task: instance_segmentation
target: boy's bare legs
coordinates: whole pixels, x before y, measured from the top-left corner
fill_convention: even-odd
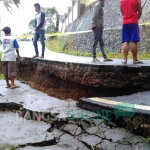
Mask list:
[[[6,87],[9,87],[7,88],[11,87],[11,84],[9,82],[9,77],[7,76],[5,76],[6,83]]]
[[[123,48],[124,60],[121,62],[126,63],[127,63],[128,52],[129,48],[129,42],[125,42],[123,46]]]
[[[11,83],[11,87],[17,86],[14,84],[14,81],[15,77],[10,77]]]

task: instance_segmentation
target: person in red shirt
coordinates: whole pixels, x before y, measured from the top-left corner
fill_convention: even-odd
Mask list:
[[[121,0],[120,3],[120,8],[122,15],[122,24],[123,22],[122,29],[122,43],[124,43],[123,47],[124,59],[122,62],[124,64],[128,63],[127,62],[127,59],[129,47],[129,42],[133,43],[132,44],[131,48],[133,57],[133,63],[136,64],[143,63],[142,61],[138,60],[137,55],[137,42],[141,41],[140,40],[140,35],[138,21],[141,16],[142,12],[141,0]]]

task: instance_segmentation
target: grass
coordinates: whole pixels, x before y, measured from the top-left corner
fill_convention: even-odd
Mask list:
[[[5,77],[4,78],[3,74],[0,73],[0,80],[4,79]]]
[[[17,146],[11,145],[6,145],[8,144],[4,145],[1,145],[0,143],[0,150],[14,150],[20,147]]]
[[[146,137],[148,138],[143,138],[143,142],[150,144],[150,137]]]
[[[0,59],[1,61],[2,52],[0,52]]]
[[[80,52],[76,50],[69,50],[65,49],[64,51],[64,47],[63,44],[59,41],[55,39],[54,39],[50,41],[46,41],[46,45],[48,49],[53,51],[55,52],[62,53],[75,56],[81,56],[88,57],[92,57],[92,52]],[[109,58],[123,58],[123,53],[116,52],[112,53],[114,52],[108,52],[108,50],[106,50],[106,53]],[[149,60],[150,58],[150,53],[138,53],[138,58],[142,60]],[[132,54],[133,53],[129,52],[128,57],[130,59],[132,59]],[[102,56],[101,52],[98,52],[97,55],[97,57],[102,57]]]

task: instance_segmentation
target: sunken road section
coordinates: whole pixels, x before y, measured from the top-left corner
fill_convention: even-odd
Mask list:
[[[114,123],[110,122],[109,124],[103,120],[97,118],[98,116],[92,112],[81,109],[76,106],[76,102],[72,100],[63,100],[51,97],[46,94],[31,88],[27,85],[23,84],[18,81],[15,83],[21,86],[21,88],[15,89],[5,89],[5,81],[0,80],[0,90],[3,95],[4,96],[0,96],[0,150],[13,150],[11,149],[18,150],[94,150],[146,150],[150,150],[150,144],[146,143],[146,139],[140,136],[137,136],[125,129],[117,127]]]
[[[81,98],[79,102],[78,101],[78,105],[80,108],[95,112],[97,112],[100,116],[101,118],[105,117],[108,121],[112,120],[111,121],[115,122],[118,126],[125,127],[131,131],[137,134],[139,134],[145,136],[150,136],[150,93],[149,91],[147,92],[141,92],[127,96],[110,97],[96,98]]]
[[[44,92],[51,96],[62,99],[71,98],[75,100],[79,100],[79,98],[84,97],[109,97],[127,95],[143,91],[146,91],[150,89],[150,61],[143,61],[146,63],[142,65],[134,65],[130,63],[129,65],[122,65],[120,60],[115,60],[112,62],[108,62],[92,63],[90,58],[87,62],[71,62],[46,60],[38,59],[24,58],[22,61],[18,62],[18,78],[22,80],[27,82],[33,88]]]

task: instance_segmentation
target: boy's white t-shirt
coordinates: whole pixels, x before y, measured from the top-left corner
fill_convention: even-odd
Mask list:
[[[16,40],[16,39],[11,36],[5,36],[1,38],[2,46],[2,56],[1,61],[16,61],[15,49],[18,48],[19,48],[19,46]]]

